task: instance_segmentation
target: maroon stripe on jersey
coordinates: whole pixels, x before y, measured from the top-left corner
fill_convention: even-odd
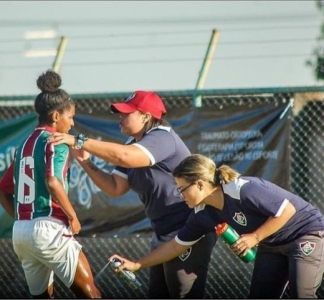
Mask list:
[[[42,132],[41,130],[35,130],[31,135],[26,141],[24,145],[21,153],[22,157],[16,159],[20,159],[24,157],[32,156],[34,151],[34,150],[37,140]],[[18,202],[18,211],[19,219],[21,220],[32,219],[32,214],[34,210],[33,203],[29,204],[22,204]],[[28,177],[33,178],[33,169],[29,168],[26,164],[25,169],[25,173]],[[30,194],[29,188],[26,184],[24,187],[24,196]]]
[[[45,178],[50,178],[48,177],[54,176],[54,147],[52,143],[47,143],[45,150],[45,152],[46,158],[45,156],[46,164],[46,169]]]

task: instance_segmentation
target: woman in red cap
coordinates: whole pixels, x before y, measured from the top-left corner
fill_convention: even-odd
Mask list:
[[[80,133],[77,137],[68,134],[56,133],[51,136],[52,142],[56,144],[66,143],[73,147],[74,156],[97,186],[111,197],[118,197],[123,195],[131,189],[135,191],[144,205],[146,216],[150,219],[153,230],[151,245],[151,250],[168,241],[173,239],[185,224],[191,210],[180,197],[172,173],[174,169],[184,158],[189,156],[190,152],[184,143],[167,122],[162,118],[166,111],[163,101],[156,93],[148,91],[136,91],[122,103],[115,103],[111,105],[112,112],[120,114],[120,124],[121,132],[130,137],[125,145],[92,139]],[[203,298],[204,294],[211,253],[216,241],[216,233],[208,233],[204,238],[177,257],[166,263],[150,268],[149,275],[149,298]],[[90,154],[91,154],[117,166],[110,174],[98,169],[90,159]]]

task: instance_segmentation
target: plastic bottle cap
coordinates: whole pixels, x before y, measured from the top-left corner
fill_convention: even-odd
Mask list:
[[[228,224],[224,222],[225,223],[221,223],[216,226],[216,233],[217,235],[221,235],[227,230],[228,226]]]

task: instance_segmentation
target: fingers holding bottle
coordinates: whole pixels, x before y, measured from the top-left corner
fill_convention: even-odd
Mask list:
[[[110,257],[109,256],[109,260],[113,262],[113,266],[115,267],[115,271],[118,272],[119,272],[124,269],[128,270],[129,271],[136,271],[140,269],[140,264],[136,262],[129,260],[123,257],[116,254],[115,254]]]
[[[257,242],[254,234],[242,234],[238,240],[233,244],[232,243],[231,248],[235,254],[241,256],[245,256],[249,251],[251,249],[258,244],[258,240]]]

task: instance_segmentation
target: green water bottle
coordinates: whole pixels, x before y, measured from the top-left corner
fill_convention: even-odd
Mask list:
[[[216,234],[222,238],[227,244],[231,245],[236,242],[239,238],[240,237],[238,233],[230,226],[226,223],[221,223],[216,226]],[[253,261],[255,258],[256,252],[254,248],[251,248],[245,256],[242,256],[238,255],[239,258],[243,261],[247,263]]]

